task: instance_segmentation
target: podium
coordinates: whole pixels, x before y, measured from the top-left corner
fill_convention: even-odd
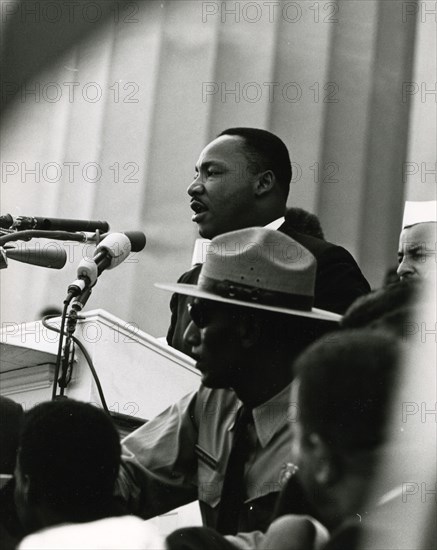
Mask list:
[[[200,378],[194,367],[194,360],[134,326],[103,310],[99,309],[83,313],[77,324],[75,335],[86,348],[91,357],[100,380],[108,407],[111,411],[134,418],[147,420],[155,416],[184,395],[199,388]],[[4,323],[0,335],[0,393],[13,399],[27,409],[39,402],[51,399],[59,334],[49,330],[39,321],[28,323]],[[100,398],[90,370],[81,350],[77,347],[72,379],[64,393],[68,397],[100,405]],[[53,318],[49,323],[60,328],[60,318]]]

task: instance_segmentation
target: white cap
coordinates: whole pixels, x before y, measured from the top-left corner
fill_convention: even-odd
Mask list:
[[[406,201],[404,211],[402,226],[402,228],[419,223],[430,222],[437,222],[437,200],[432,201]]]

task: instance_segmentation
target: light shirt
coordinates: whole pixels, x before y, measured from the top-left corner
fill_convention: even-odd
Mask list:
[[[224,476],[232,444],[235,421],[242,404],[232,390],[206,388],[202,385],[198,391],[183,398],[161,414],[123,439],[123,463],[119,478],[118,491],[128,502],[129,508],[143,517],[153,517],[195,500],[199,500],[204,525],[215,528]],[[263,498],[279,492],[293,471],[293,465],[289,464],[291,434],[289,421],[296,412],[290,397],[290,384],[270,400],[253,409],[254,424],[253,429],[254,445],[245,467],[246,495],[253,518],[261,517]],[[262,527],[251,527],[244,530],[251,530]]]
[[[112,517],[90,522],[83,523],[65,524],[45,529],[25,537],[18,546],[18,550],[155,550],[164,550],[166,547],[164,539],[159,535],[156,529],[152,524],[134,516],[122,516],[120,517]]]

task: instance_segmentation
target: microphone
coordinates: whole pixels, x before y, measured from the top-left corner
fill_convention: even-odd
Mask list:
[[[61,269],[64,267],[67,260],[67,255],[64,249],[60,248],[27,248],[23,246],[17,248],[3,248],[4,252],[7,259],[12,259],[20,262],[42,267],[45,267],[55,269]]]
[[[36,229],[43,230],[57,230],[74,232],[79,231],[87,231],[91,232],[98,231],[105,233],[109,231],[109,224],[104,221],[84,220],[66,219],[42,217],[31,217],[21,216],[14,218],[9,214],[0,217],[0,227],[9,229],[12,225],[20,230]]]
[[[144,234],[140,232],[127,232],[126,234],[122,233],[113,233],[106,236],[96,248],[92,259],[86,258],[80,262],[77,271],[77,278],[68,288],[68,295],[66,300],[79,296],[86,290],[95,285],[100,274],[107,269],[113,269],[123,262],[129,255],[132,250],[140,252],[145,246],[146,242],[146,238]]]
[[[129,239],[131,247],[131,252],[140,252],[145,248],[146,244],[146,237],[144,233],[139,231],[126,231],[120,233],[124,235]],[[109,236],[109,234],[105,234],[103,237]]]
[[[145,248],[146,242],[146,237],[144,233],[139,231],[122,231],[116,233],[121,233],[129,238],[131,245],[131,252],[139,252]],[[89,243],[95,243],[97,239],[97,235],[93,233],[84,234],[84,242]],[[104,234],[100,235],[100,242],[107,237],[113,234],[109,233]]]
[[[8,214],[4,216],[0,216],[0,228],[9,229],[12,225],[14,222],[14,220],[10,214]]]

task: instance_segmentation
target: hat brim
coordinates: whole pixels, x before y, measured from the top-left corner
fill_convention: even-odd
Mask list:
[[[229,304],[258,309],[285,314],[310,318],[339,323],[342,317],[341,315],[331,312],[315,308],[307,311],[287,308],[256,303],[230,298],[223,297],[214,293],[200,289],[197,285],[178,283],[155,283],[155,287],[176,293]]]

